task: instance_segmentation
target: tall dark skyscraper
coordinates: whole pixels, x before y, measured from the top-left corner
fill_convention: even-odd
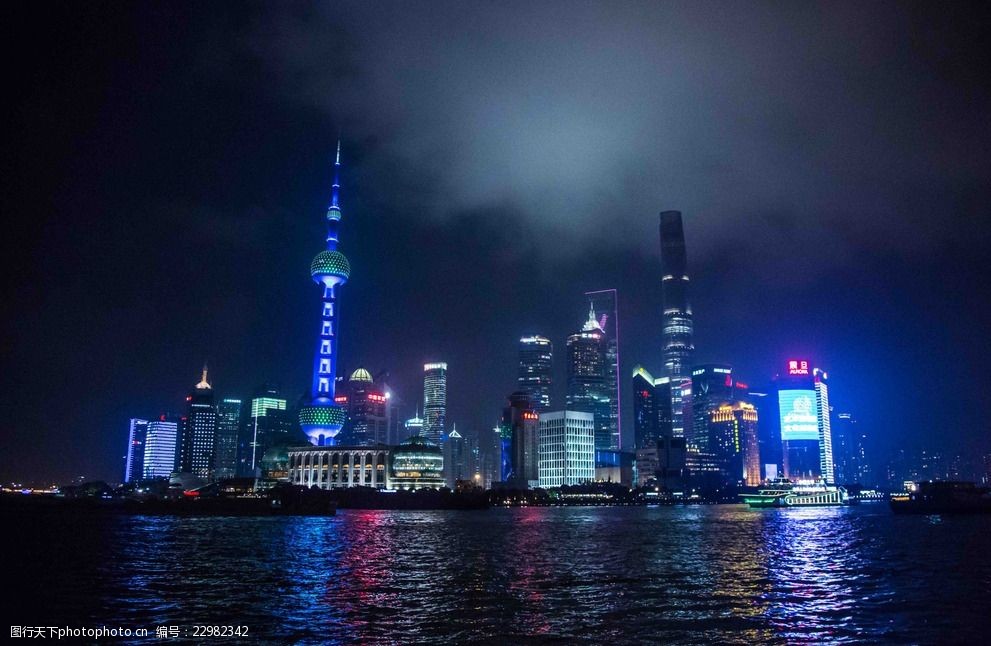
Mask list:
[[[124,479],[125,483],[141,479],[143,475],[145,445],[148,428],[148,420],[132,418],[129,422],[129,428],[127,450],[125,458]]]
[[[538,454],[539,448],[539,414],[534,410],[528,393],[520,390],[508,396],[508,406],[504,408],[500,432],[500,479],[518,488],[537,487],[539,476]]]
[[[835,473],[836,482],[840,484],[849,484],[874,485],[866,457],[866,437],[859,427],[858,420],[849,412],[840,412],[835,415],[832,426]]]
[[[669,377],[654,378],[643,366],[635,366],[632,382],[634,409],[634,440],[636,449],[655,447],[659,439],[671,437],[671,392]]]
[[[678,387],[678,381],[690,379],[689,372],[694,356],[692,311],[688,299],[688,284],[687,255],[681,211],[665,211],[660,213],[660,233],[662,277],[663,323],[662,333],[664,372],[672,381],[672,396],[673,434],[679,438],[685,434],[684,407],[682,400],[682,389]]]
[[[217,405],[217,423],[214,453],[214,477],[218,480],[232,478],[236,475],[237,467],[238,440],[242,425],[242,400],[233,398],[225,398]]]
[[[314,358],[309,402],[298,410],[300,426],[313,445],[333,445],[346,420],[346,411],[334,402],[338,342],[336,288],[348,280],[351,269],[347,257],[337,249],[338,241],[338,228],[341,217],[339,202],[340,180],[340,142],[338,142],[331,204],[326,213],[327,228],[326,249],[315,256],[310,266],[311,276],[322,288],[320,328]]]
[[[215,441],[217,426],[217,411],[214,404],[214,395],[212,387],[208,380],[207,366],[204,366],[200,382],[195,385],[194,389],[187,398],[187,413],[182,420],[182,440],[179,471],[193,474],[201,478],[210,478],[213,469]]]
[[[553,346],[550,340],[541,335],[521,337],[519,344],[519,372],[518,379],[519,389],[525,392],[529,395],[533,409],[539,412],[550,410],[553,360]]]
[[[611,450],[619,450],[622,443],[621,420],[621,406],[622,400],[619,367],[619,337],[618,296],[615,288],[584,293],[590,306],[598,314],[600,326],[605,334],[605,389],[610,401],[609,431],[611,436]]]
[[[430,442],[439,445],[442,437],[445,433],[447,392],[447,363],[441,362],[424,364],[424,419],[423,434]]]
[[[253,476],[266,451],[275,446],[285,446],[293,443],[295,423],[288,408],[288,402],[280,393],[279,388],[273,384],[266,384],[258,388],[250,403],[249,416],[247,423],[243,425],[238,457],[239,473],[244,476]]]
[[[606,384],[606,345],[605,334],[596,316],[595,311],[590,308],[589,317],[580,331],[567,337],[567,410],[592,413],[594,417],[594,445],[596,449],[611,449],[613,438],[610,427],[610,404]]]

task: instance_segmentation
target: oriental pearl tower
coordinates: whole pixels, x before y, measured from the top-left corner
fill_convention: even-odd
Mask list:
[[[341,217],[339,202],[340,178],[340,141],[338,141],[334,170],[334,178],[331,203],[326,214],[327,227],[326,248],[315,256],[310,266],[311,278],[322,287],[320,327],[314,357],[309,402],[301,407],[299,413],[300,426],[312,444],[319,446],[330,446],[335,444],[336,438],[346,420],[346,411],[334,403],[337,343],[337,322],[336,288],[348,280],[350,273],[350,265],[346,256],[338,250],[338,228]]]

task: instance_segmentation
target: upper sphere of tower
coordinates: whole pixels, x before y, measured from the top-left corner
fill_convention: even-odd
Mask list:
[[[319,281],[319,277],[324,276],[336,276],[346,280],[349,278],[351,268],[348,260],[344,254],[335,250],[325,250],[317,254],[311,263],[310,271],[312,276]]]

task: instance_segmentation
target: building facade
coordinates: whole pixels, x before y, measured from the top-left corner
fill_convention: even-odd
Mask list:
[[[144,457],[148,426],[148,420],[133,418],[129,420],[128,439],[123,478],[124,483],[140,480],[143,476]]]
[[[181,420],[181,433],[182,439],[179,470],[206,479],[212,477],[217,424],[217,410],[214,404],[214,393],[208,379],[208,367],[204,366],[200,382],[195,385],[194,389],[187,398],[187,413]]]
[[[390,481],[393,488],[400,489],[408,489],[439,488],[445,486],[443,453],[440,447],[423,436],[414,436],[409,438],[394,449],[391,460]]]
[[[537,486],[539,478],[539,414],[534,408],[528,393],[520,390],[508,396],[508,405],[504,407],[500,430],[500,480],[511,486],[523,489]]]
[[[293,448],[288,450],[288,479],[290,483],[307,487],[315,486],[321,489],[331,489],[353,487],[369,487],[379,489],[390,489],[391,485],[389,469],[390,451],[387,446],[369,447],[316,446],[312,447]]]
[[[546,488],[574,485],[594,481],[595,475],[595,448],[594,443],[595,419],[592,413],[567,410],[545,413],[539,417],[539,487]]]
[[[176,468],[178,424],[175,420],[169,420],[163,415],[159,419],[148,421],[143,460],[143,478],[147,479],[160,478],[168,478]]]
[[[441,438],[445,433],[446,419],[447,387],[447,363],[441,362],[433,362],[424,365],[424,420],[423,435],[430,442],[439,445]]]
[[[832,438],[826,373],[818,369],[813,369],[809,361],[802,359],[792,359],[787,362],[786,371],[776,377],[774,385],[782,447],[782,460],[785,477],[792,479],[821,479],[830,485],[835,482],[832,449]]]
[[[348,381],[348,387],[335,395],[335,403],[345,408],[349,414],[343,431],[344,442],[350,445],[363,446],[381,444],[387,444],[388,436],[388,399],[384,390],[376,386],[370,373],[365,368],[358,368],[351,375]]]
[[[552,373],[553,365],[553,346],[550,340],[542,336],[536,335],[522,337],[519,342],[519,365],[518,384],[519,390],[526,392],[529,396],[533,409],[539,412],[550,410],[551,402]]]
[[[238,442],[242,427],[242,421],[243,403],[241,399],[231,398],[224,398],[217,406],[217,422],[214,451],[214,478],[218,480],[233,478],[237,475],[238,459]]]
[[[459,482],[470,481],[474,478],[474,473],[471,467],[471,450],[466,438],[459,433],[456,428],[452,428],[443,445],[444,469],[445,482],[448,487],[454,489]]]

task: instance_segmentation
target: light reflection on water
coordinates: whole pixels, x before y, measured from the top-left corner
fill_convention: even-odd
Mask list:
[[[682,508],[548,508],[496,509],[485,512],[342,511],[336,518],[241,518],[47,517],[25,521],[16,574],[27,586],[19,612],[27,616],[40,607],[43,624],[193,625],[197,623],[250,625],[254,636],[276,641],[462,642],[482,638],[636,641],[749,643],[876,642],[978,641],[981,637],[991,585],[991,518],[947,518],[937,525],[922,517],[894,517],[883,505],[755,511],[741,506],[705,506]]]

